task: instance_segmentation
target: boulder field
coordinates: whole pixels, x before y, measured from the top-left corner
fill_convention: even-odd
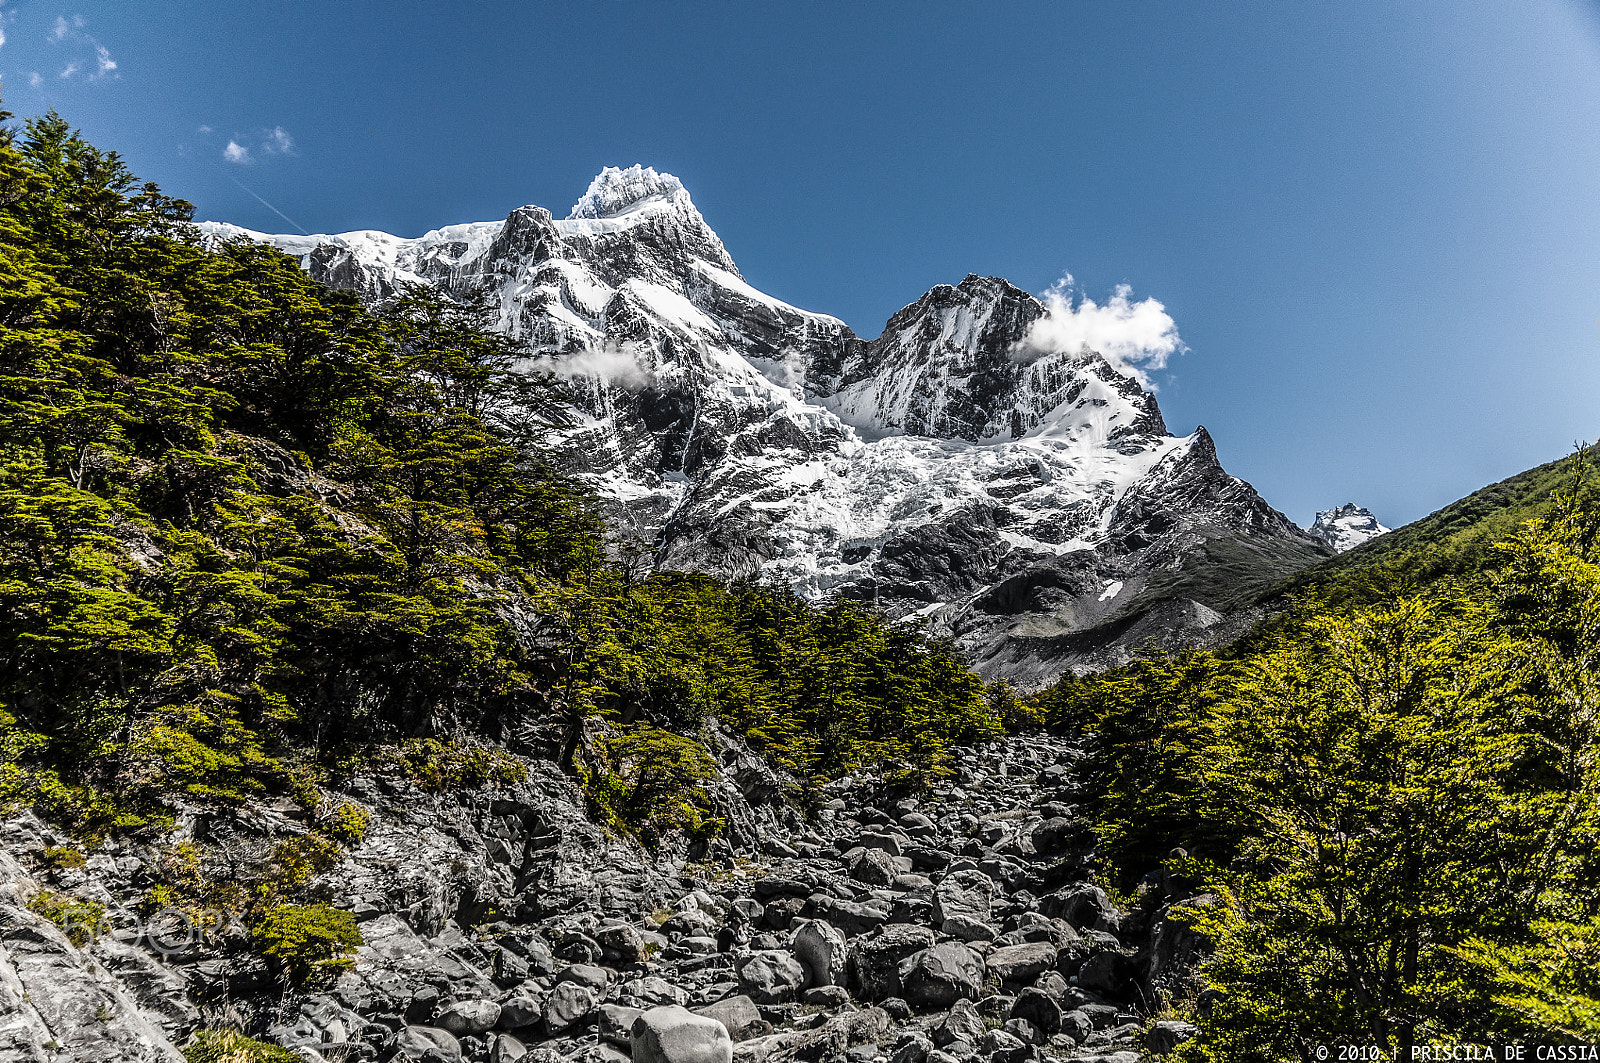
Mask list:
[[[363,941],[345,969],[301,990],[278,981],[241,926],[154,929],[139,908],[164,849],[179,838],[237,853],[307,829],[289,804],[181,816],[172,837],[153,843],[105,841],[79,867],[51,867],[42,854],[75,843],[29,814],[10,819],[0,833],[0,1061],[174,1061],[197,1029],[234,1028],[315,1062],[536,1063],[1021,1063],[1054,1059],[1129,1062],[1167,1053],[1197,1032],[1187,1023],[1157,1020],[1172,999],[1205,1002],[1194,968],[1206,949],[1173,909],[1216,903],[1155,872],[1121,905],[1096,880],[1092,833],[1077,812],[1076,743],[1062,737],[1025,735],[954,753],[955,773],[924,792],[899,792],[878,772],[860,772],[812,792],[804,814],[788,782],[726,736],[719,738],[728,831],[710,843],[652,854],[587,819],[580,791],[547,760],[530,756],[528,781],[494,790],[431,796],[392,778],[358,777],[340,795],[372,816],[366,837],[311,884],[317,898],[355,914]],[[105,913],[89,940],[75,941],[27,904],[41,889],[100,905]]]

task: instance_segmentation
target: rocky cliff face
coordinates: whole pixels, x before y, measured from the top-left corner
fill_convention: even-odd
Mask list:
[[[1036,687],[1068,669],[1118,663],[1151,639],[1166,645],[1221,637],[1220,613],[1249,590],[1330,554],[1326,543],[1306,535],[1220,466],[1204,428],[1184,437],[1168,433],[1155,399],[1132,374],[1091,350],[1040,350],[1026,340],[1048,308],[1002,279],[976,276],[936,288],[892,317],[877,339],[864,340],[835,318],[791,307],[750,287],[676,178],[636,167],[604,170],[564,221],[537,207],[520,208],[503,221],[451,226],[410,240],[373,232],[308,237],[263,235],[212,222],[201,227],[214,238],[262,239],[296,256],[320,279],[378,301],[409,282],[460,292],[487,290],[500,307],[500,328],[529,345],[528,370],[552,372],[570,383],[570,416],[554,442],[568,464],[590,481],[616,527],[650,546],[660,566],[785,581],[808,598],[837,595],[873,602],[894,616],[916,616],[962,643],[985,674]]]
[[[0,825],[0,1061],[176,1063],[195,1030],[241,1029],[310,1063],[516,1063],[1036,1063],[1052,1059],[1138,1063],[1141,1047],[1161,1055],[1196,1032],[1183,1022],[1150,1022],[1167,999],[1196,993],[1195,967],[1206,947],[1173,912],[1217,902],[1158,872],[1146,879],[1132,908],[1121,908],[1091,882],[1093,835],[1078,815],[1074,742],[1037,734],[956,752],[957,775],[920,796],[907,796],[870,770],[827,785],[809,822],[783,796],[794,785],[713,728],[712,749],[722,768],[713,793],[733,829],[687,859],[680,849],[652,855],[586,820],[577,788],[546,757],[526,755],[527,782],[480,791],[429,795],[403,779],[363,773],[324,798],[358,808],[371,820],[364,836],[308,884],[313,894],[355,915],[362,940],[347,966],[302,989],[279,982],[238,925],[148,903],[173,852],[196,845],[208,874],[226,874],[226,862],[304,835],[308,813],[290,802],[188,810],[170,836],[81,844],[26,814]],[[100,905],[88,917],[49,921],[39,897]]]

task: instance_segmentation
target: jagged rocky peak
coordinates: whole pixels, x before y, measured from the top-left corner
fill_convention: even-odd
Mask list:
[[[893,315],[877,338],[865,341],[838,319],[789,305],[748,285],[677,177],[639,165],[602,170],[565,220],[539,207],[519,207],[504,221],[449,226],[410,240],[370,231],[329,236],[270,236],[210,222],[201,227],[215,237],[263,240],[293,255],[317,278],[378,302],[403,283],[433,284],[448,292],[485,292],[500,305],[500,327],[528,347],[530,363],[568,381],[573,413],[550,439],[558,458],[591,486],[614,529],[652,548],[659,567],[782,581],[806,597],[854,597],[958,639],[986,674],[1034,687],[1071,667],[1117,663],[1150,637],[1177,645],[1212,627],[1254,572],[1269,581],[1332,553],[1328,544],[1301,531],[1220,465],[1205,430],[1174,437],[1136,372],[1086,346],[1057,340],[1060,309],[1000,278],[974,275],[935,287]],[[1230,579],[1207,577],[1226,558]]]
[[[606,167],[592,180],[586,192],[568,214],[568,220],[616,218],[654,205],[693,206],[688,193],[676,176],[656,172],[653,168],[636,164],[625,168]]]
[[[1001,278],[969,275],[958,285],[939,285],[891,317],[880,336],[847,360],[826,404],[847,422],[867,432],[892,432],[980,442],[1011,440],[1044,432],[1099,444],[1138,434],[1161,436],[1167,432],[1154,398],[1135,379],[1092,350],[1064,351],[1033,343],[1034,327],[1050,312],[1039,299]]]
[[[1308,531],[1310,535],[1326,543],[1338,553],[1347,551],[1391,530],[1381,524],[1370,511],[1351,502],[1330,510],[1318,512],[1315,521]]]

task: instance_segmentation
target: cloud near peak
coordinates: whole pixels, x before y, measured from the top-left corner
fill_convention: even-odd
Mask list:
[[[1118,285],[1104,305],[1076,292],[1073,278],[1067,274],[1041,296],[1047,311],[1012,348],[1012,357],[1027,363],[1049,354],[1094,351],[1149,390],[1155,390],[1148,373],[1164,368],[1170,355],[1187,351],[1174,321],[1160,302],[1150,297],[1134,302],[1130,285]]]

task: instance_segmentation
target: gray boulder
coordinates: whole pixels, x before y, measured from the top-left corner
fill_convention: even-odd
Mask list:
[[[957,1001],[947,1014],[932,1029],[933,1043],[941,1048],[957,1042],[976,1044],[983,1036],[987,1029],[982,1016],[971,1001],[964,999]]]
[[[1031,842],[1037,854],[1046,856],[1060,853],[1064,851],[1076,832],[1074,825],[1070,820],[1063,818],[1052,818],[1040,823],[1033,828],[1030,837]]]
[[[429,1053],[434,1051],[436,1059],[442,1058],[447,1063],[460,1063],[463,1057],[460,1044],[456,1037],[442,1029],[424,1026],[407,1026],[400,1031],[396,1039],[397,1054],[395,1058],[399,1060],[412,1061],[421,1060]]]
[[[889,1057],[889,1063],[926,1063],[933,1046],[931,1039],[924,1034],[916,1031],[908,1031],[901,1035]]]
[[[691,909],[673,915],[661,924],[660,932],[670,936],[713,936],[718,928],[719,922],[713,914],[699,909]]]
[[[914,1007],[925,1009],[948,1008],[960,999],[976,999],[981,991],[984,972],[983,964],[974,953],[964,945],[956,942],[946,942],[910,956],[900,964],[898,971],[905,1000]]]
[[[813,920],[796,931],[793,941],[793,950],[805,970],[807,988],[844,985],[847,954],[846,938],[838,929],[823,920]]]
[[[1098,930],[1115,931],[1120,923],[1120,915],[1101,886],[1079,883],[1064,888],[1044,898],[1040,909],[1046,916],[1062,919],[1076,930]]]
[[[733,1044],[728,1031],[721,1022],[675,1005],[651,1009],[642,1013],[633,1023],[631,1038],[631,1053],[634,1063],[732,1063]]]
[[[1030,982],[1055,966],[1057,950],[1054,946],[1044,942],[1038,942],[1005,946],[994,950],[985,957],[985,965],[989,973],[1004,981],[1022,983]]]
[[[595,991],[590,986],[574,982],[563,982],[556,985],[543,1002],[543,1012],[546,1030],[552,1036],[559,1036],[586,1018],[594,1009],[598,1001]]]
[[[754,951],[740,960],[737,969],[740,990],[758,1004],[776,1004],[794,1002],[805,982],[805,972],[798,960],[787,952],[776,949]]]
[[[595,938],[601,946],[605,957],[624,963],[635,963],[645,958],[645,941],[639,930],[631,924],[603,926],[596,931]]]
[[[985,942],[994,940],[998,935],[997,929],[988,923],[963,914],[955,914],[944,920],[941,928],[944,933],[967,942]]]
[[[611,1003],[601,1004],[597,1011],[598,1033],[601,1040],[622,1047],[631,1048],[632,1028],[635,1021],[644,1013],[644,1009]]]
[[[542,1000],[536,985],[530,983],[516,991],[501,1003],[501,1011],[500,1020],[503,1026],[513,1029],[535,1025],[543,1019]]]
[[[437,1026],[457,1036],[482,1033],[495,1027],[501,1016],[502,1006],[490,1000],[461,1000],[448,1005],[440,1011],[434,1020]]]
[[[738,1043],[767,1035],[772,1032],[772,1025],[762,1018],[755,1002],[745,995],[735,995],[694,1010],[696,1014],[720,1022],[728,1032],[733,1042]]]
[[[528,1048],[517,1038],[509,1034],[501,1034],[494,1038],[494,1044],[489,1059],[489,1063],[517,1063],[529,1054]]]
[[[1078,985],[1085,990],[1105,996],[1116,997],[1127,989],[1135,976],[1133,960],[1119,952],[1108,950],[1094,953],[1084,961],[1078,972]]]
[[[1060,1032],[1062,1028],[1062,1009],[1058,1001],[1039,989],[1030,987],[1022,991],[1013,1002],[1008,1013],[1008,1018],[1023,1020],[1047,1036]]]
[[[1081,1009],[1072,1009],[1062,1013],[1061,1026],[1061,1032],[1072,1037],[1077,1042],[1081,1043],[1094,1031],[1094,1024],[1087,1013]]]
[[[889,910],[876,904],[849,901],[822,894],[812,895],[806,903],[806,914],[814,918],[823,919],[848,935],[852,936],[869,933],[888,922],[890,917]]]
[[[933,915],[934,922],[942,927],[945,921],[955,916],[964,916],[982,923],[990,919],[992,901],[996,893],[996,886],[992,879],[981,871],[970,869],[951,872],[940,881],[934,890]]]
[[[871,848],[856,848],[845,853],[843,857],[851,878],[857,881],[876,886],[888,886],[901,870],[896,864],[895,857],[881,849]]]
[[[1180,1045],[1198,1036],[1199,1030],[1197,1026],[1182,1021],[1161,1021],[1154,1024],[1146,1034],[1145,1046],[1153,1055],[1162,1056],[1169,1054]]]
[[[858,939],[851,945],[849,966],[851,987],[861,999],[879,1001],[901,995],[900,963],[907,958],[934,945],[934,935],[928,928],[907,924],[895,924],[885,928],[881,934],[871,939]]]
[[[684,1006],[688,1003],[689,993],[657,976],[649,976],[624,982],[617,987],[617,1001],[630,1007],[645,1008],[673,1005]]]

